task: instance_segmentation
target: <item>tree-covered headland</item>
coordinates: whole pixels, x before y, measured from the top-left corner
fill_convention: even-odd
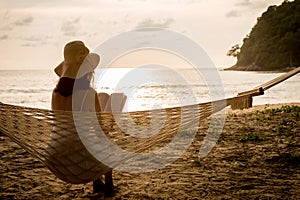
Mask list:
[[[233,56],[237,58],[237,63],[229,69],[234,70],[241,70],[252,71],[261,70],[265,71],[280,70],[284,70],[300,66],[300,0],[289,1],[285,0],[281,5],[277,6],[274,5],[269,7],[257,20],[257,22],[248,35],[243,40],[242,46],[238,45],[234,45],[227,53],[228,56]]]

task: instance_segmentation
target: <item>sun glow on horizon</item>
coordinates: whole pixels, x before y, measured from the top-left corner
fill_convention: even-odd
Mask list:
[[[136,50],[128,53],[119,57],[109,66],[107,67],[114,68],[134,68],[144,66],[154,67],[154,65],[159,65],[168,67],[173,68],[188,68],[192,65],[178,55],[174,53],[163,50],[157,49],[142,49],[140,50]]]

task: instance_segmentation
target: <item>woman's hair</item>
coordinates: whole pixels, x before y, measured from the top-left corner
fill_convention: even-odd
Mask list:
[[[78,79],[74,79],[66,77],[64,77],[60,78],[54,90],[54,92],[57,92],[66,97],[73,94],[73,92],[77,91],[78,90],[86,90],[90,88],[91,88],[91,83],[93,75],[92,71],[91,73],[88,73],[82,77]],[[75,84],[75,89],[74,87]]]

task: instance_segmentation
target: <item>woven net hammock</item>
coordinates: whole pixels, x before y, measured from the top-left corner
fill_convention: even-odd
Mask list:
[[[171,141],[178,132],[182,133],[180,139],[193,136],[188,134],[190,129],[196,130],[199,126],[201,120],[210,116],[214,113],[237,101],[247,100],[248,96],[241,96],[225,100],[186,106],[146,111],[102,113],[58,111],[18,106],[0,103],[0,131],[5,134],[48,167],[57,177],[64,181],[76,184],[89,182],[104,174],[113,168],[117,167],[123,163],[133,158],[137,152],[146,154],[162,146]],[[132,136],[133,134],[151,133],[152,134],[141,138]],[[117,146],[124,151],[110,151],[112,145]],[[123,152],[133,152],[129,156]]]

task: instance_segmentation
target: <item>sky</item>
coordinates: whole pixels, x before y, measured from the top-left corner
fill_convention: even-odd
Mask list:
[[[52,69],[63,60],[63,48],[66,43],[73,40],[82,40],[91,51],[101,44],[114,36],[137,28],[152,27],[164,28],[178,32],[190,38],[203,48],[210,57],[217,67],[226,68],[235,64],[236,59],[225,55],[234,44],[242,44],[243,39],[251,30],[263,12],[271,5],[279,5],[284,0],[67,0],[63,1],[59,0],[0,0],[0,69]]]

